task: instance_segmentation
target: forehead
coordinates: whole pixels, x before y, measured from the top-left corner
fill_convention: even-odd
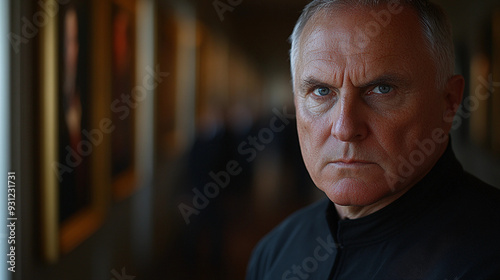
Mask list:
[[[367,71],[367,69],[359,69],[360,65],[366,66],[375,65],[379,68],[390,68],[410,71],[425,67],[434,68],[427,46],[427,42],[424,37],[417,14],[413,9],[407,6],[401,6],[402,10],[396,14],[390,12],[385,4],[373,7],[367,7],[361,6],[324,9],[312,17],[306,25],[299,40],[299,53],[297,59],[297,74],[302,75],[304,71],[348,71],[350,66],[356,65],[356,70]]]

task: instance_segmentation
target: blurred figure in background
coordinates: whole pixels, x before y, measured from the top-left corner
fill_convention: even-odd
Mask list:
[[[223,230],[225,223],[225,214],[219,197],[210,200],[206,207],[196,216],[192,216],[190,224],[186,226],[183,236],[183,243],[182,254],[188,267],[185,269],[189,277],[199,278],[202,271],[204,275],[212,275],[217,278],[222,276],[222,254],[224,242]],[[198,119],[197,134],[194,144],[188,154],[186,170],[184,175],[185,181],[183,188],[188,203],[191,204],[194,188],[203,194],[204,186],[211,180],[209,173],[225,168],[224,158],[226,142],[226,128],[224,122],[223,111],[219,103],[210,103],[202,108]]]

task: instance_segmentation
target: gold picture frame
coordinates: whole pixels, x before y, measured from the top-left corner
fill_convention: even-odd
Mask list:
[[[54,0],[48,0],[47,5],[59,5],[58,14],[52,17],[47,17],[47,23],[40,29],[39,40],[40,105],[39,116],[40,155],[41,229],[42,258],[47,262],[53,263],[76,247],[95,232],[102,224],[105,218],[109,197],[110,169],[107,152],[110,145],[108,134],[112,127],[105,104],[110,102],[105,93],[110,91],[106,82],[109,77],[106,48],[107,29],[101,23],[106,21],[108,5],[103,1],[86,1],[72,0],[63,5]],[[87,111],[83,110],[83,101],[77,101],[78,112],[76,119],[70,104],[67,92],[76,87],[67,86],[77,78],[68,78],[73,58],[81,59],[81,53],[87,54],[86,81],[88,85],[85,92],[78,94],[78,100],[84,93],[88,95]],[[77,184],[66,184],[64,174],[77,174],[79,169],[84,164],[85,170],[79,178],[86,176],[83,195],[76,199],[78,206],[70,210],[64,204],[66,195],[62,193],[62,188],[77,188]],[[64,161],[61,151],[75,152],[75,143],[80,152],[80,157],[85,159],[85,163],[81,161],[70,164]],[[67,124],[82,123],[85,116],[87,123],[76,130],[69,126],[70,142],[63,136],[65,130],[61,127]],[[83,28],[88,33],[84,45],[74,42]],[[79,17],[89,17],[90,13],[95,20],[87,20],[88,25],[78,29]],[[72,136],[80,133],[79,139]]]

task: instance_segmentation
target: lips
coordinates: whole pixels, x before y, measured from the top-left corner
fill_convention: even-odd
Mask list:
[[[357,159],[341,159],[330,162],[329,163],[337,166],[346,167],[351,167],[364,166],[372,164],[374,164],[374,163],[369,161]]]
[[[333,163],[337,163],[352,164],[358,163],[365,164],[371,164],[374,162],[364,161],[366,160],[350,159],[341,159],[333,161]]]

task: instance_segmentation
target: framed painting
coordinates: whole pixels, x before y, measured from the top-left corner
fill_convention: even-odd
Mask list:
[[[475,107],[470,106],[470,104],[465,104],[462,106],[469,106],[471,116],[470,119],[470,129],[469,134],[473,143],[479,146],[489,148],[489,134],[491,133],[490,126],[491,119],[490,118],[490,107],[491,101],[488,96],[491,89],[489,84],[485,79],[491,74],[491,57],[489,53],[484,50],[473,55],[470,66],[470,88],[469,99],[478,102],[473,104]]]
[[[40,81],[40,150],[41,213],[42,251],[44,259],[49,262],[56,262],[61,255],[68,253],[97,230],[104,220],[107,202],[106,186],[109,167],[106,164],[106,150],[109,146],[108,135],[113,127],[112,121],[105,116],[106,110],[98,105],[104,103],[101,97],[103,89],[98,88],[98,77],[107,66],[99,63],[102,59],[101,50],[96,47],[105,34],[93,25],[99,22],[99,13],[98,1],[72,0],[60,5],[55,0],[49,0],[51,5],[59,5],[59,10],[55,17],[48,18],[47,23],[40,31],[39,65]],[[94,20],[90,21],[91,15]]]
[[[176,83],[177,77],[176,67],[178,54],[177,49],[178,44],[177,39],[178,36],[176,23],[172,9],[166,2],[158,3],[159,8],[156,10],[157,25],[156,35],[157,39],[157,44],[156,48],[161,51],[157,53],[157,60],[161,66],[162,70],[170,73],[170,81],[166,83],[159,83],[157,90],[158,93],[155,97],[155,117],[154,121],[155,125],[155,147],[157,164],[175,156],[176,151],[180,150],[176,145],[176,109],[177,99],[175,94],[177,85]]]
[[[497,93],[500,89],[500,52],[498,51],[500,47],[500,11],[493,12],[486,28],[477,34],[483,35],[478,39],[478,50],[473,56],[471,61],[470,92],[469,97],[473,102],[463,105],[471,108],[471,123],[470,137],[474,143],[492,152],[497,155],[500,155],[500,110],[500,99]]]
[[[112,50],[111,56],[112,60],[112,104],[111,111],[113,112],[112,117],[115,128],[111,136],[112,145],[111,149],[112,155],[111,160],[113,184],[113,196],[115,200],[120,200],[126,198],[135,190],[137,186],[135,162],[135,110],[138,105],[130,98],[135,84],[135,24],[135,0],[115,0],[111,1]]]
[[[492,54],[493,62],[493,69],[491,85],[492,87],[492,122],[491,120],[492,126],[491,127],[492,131],[491,136],[492,148],[496,155],[500,156],[500,88],[500,8],[497,8],[493,14],[492,38],[493,44],[492,48],[493,52]]]

